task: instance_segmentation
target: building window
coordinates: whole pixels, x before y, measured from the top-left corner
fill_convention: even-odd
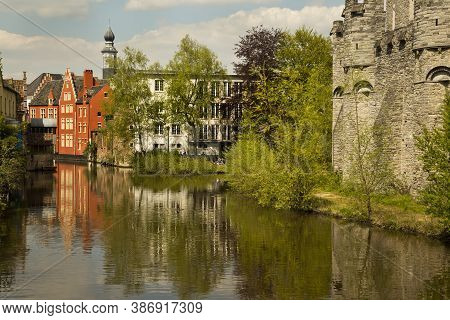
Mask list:
[[[161,124],[156,124],[154,132],[155,135],[163,135],[164,133],[164,128],[163,124],[159,123]]]
[[[103,116],[102,115],[101,112],[98,112],[97,115],[99,117]]]
[[[62,105],[61,108],[61,112],[62,114],[65,113],[65,105]]]
[[[108,98],[109,94],[108,92],[104,92],[104,97],[107,98]]]
[[[231,97],[232,93],[232,83],[230,82],[224,82],[224,96],[227,97]]]
[[[155,92],[163,92],[164,90],[164,80],[155,80]]]
[[[65,147],[66,143],[65,142],[66,140],[65,135],[61,135],[61,147]]]
[[[219,90],[220,92],[219,88],[220,88],[219,82],[212,82],[211,85],[211,93],[213,97],[218,97],[219,95]]]
[[[242,92],[242,82],[237,82],[235,83],[234,84],[234,94],[237,96],[241,96]]]
[[[224,119],[228,119],[230,118],[229,105],[225,104],[224,104],[222,105],[221,106],[222,114],[222,118]]]
[[[216,103],[214,103],[213,105],[212,103],[211,110],[211,118],[214,119],[218,119],[219,117],[220,108],[220,104]]]
[[[53,105],[54,101],[53,99],[48,99],[48,105]]]
[[[54,108],[54,118],[57,119],[58,117],[58,115],[57,108]]]
[[[207,140],[208,138],[208,127],[207,125],[203,125],[200,129],[199,135],[199,139],[202,140]]]
[[[81,150],[82,144],[82,140],[80,139],[78,139],[78,150]]]
[[[97,123],[97,128],[101,129],[102,127],[102,123],[100,122]],[[85,127],[85,129],[86,129],[86,128]]]
[[[218,137],[219,125],[211,125],[211,139],[214,140],[218,140]]]
[[[82,123],[79,123],[78,126],[78,132],[81,133],[82,131]]]
[[[36,118],[36,109],[32,108],[31,111],[31,118]]]
[[[172,135],[180,135],[181,133],[181,128],[179,124],[175,124],[171,126],[171,129]]]
[[[42,108],[40,110],[40,118],[46,118],[46,110]]]
[[[48,111],[48,117],[51,119],[55,118],[54,117],[53,112],[53,108],[50,108]]]
[[[222,140],[226,141],[230,141],[231,139],[231,126],[229,125],[224,125],[222,128]]]
[[[201,110],[201,118],[206,120],[207,118],[208,120],[208,107],[204,107],[204,105]]]
[[[64,130],[65,130],[65,118],[62,118],[61,121],[61,129]]]

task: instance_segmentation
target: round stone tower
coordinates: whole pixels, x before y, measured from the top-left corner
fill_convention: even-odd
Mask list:
[[[415,0],[414,10],[415,32],[415,37],[413,45],[414,49],[437,48],[450,47],[450,1],[446,0]]]

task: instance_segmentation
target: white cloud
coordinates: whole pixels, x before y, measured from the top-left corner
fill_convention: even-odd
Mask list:
[[[43,17],[54,17],[77,16],[82,16],[87,14],[92,3],[102,2],[105,0],[39,0],[38,4],[36,0],[6,0],[5,2],[12,8],[22,13],[28,13],[26,14],[34,13]],[[0,5],[0,10],[9,10],[9,9]]]
[[[225,5],[241,3],[253,3],[260,4],[262,3],[277,2],[281,0],[128,0],[125,6],[126,9],[131,10],[137,10],[158,9],[186,5]]]
[[[148,55],[153,62],[158,61],[163,64],[167,63],[177,48],[179,41],[187,34],[208,47],[214,51],[231,73],[233,71],[231,65],[234,60],[234,45],[239,41],[239,37],[253,26],[261,25],[289,30],[294,30],[302,26],[310,27],[325,35],[329,33],[333,20],[340,18],[343,7],[310,6],[299,10],[295,10],[284,8],[262,8],[250,11],[239,11],[229,16],[191,24],[178,24],[166,25],[135,36],[129,40],[119,39],[116,45],[119,49],[129,46],[141,49]],[[85,59],[61,45],[55,39],[45,36],[39,36],[29,37],[0,30],[0,42],[4,60],[5,75],[21,77],[21,71],[28,71],[31,78],[43,72],[63,73],[67,66],[80,75],[84,68],[94,69],[95,76],[101,76],[101,70],[95,66],[102,64],[101,50],[104,44],[102,38],[97,42],[91,42],[77,38],[66,38],[60,39],[80,51],[80,53],[90,59]]]
[[[310,27],[325,35],[329,33],[333,20],[339,19],[344,6],[330,7],[309,6],[300,10],[294,10],[286,8],[262,8],[251,11],[239,11],[229,16],[208,21],[189,24],[180,24],[163,26],[157,29],[136,36],[120,45],[121,49],[126,45],[142,49],[153,60],[159,61],[164,64],[168,61],[176,49],[181,38],[188,34],[198,41],[206,45],[216,53],[231,73],[231,65],[234,60],[234,45],[239,41],[239,37],[252,27],[260,25],[284,29],[292,31],[302,26]]]
[[[30,83],[36,77],[43,72],[58,73],[63,73],[68,66],[79,75],[84,68],[93,69],[97,76],[101,76],[101,70],[96,66],[101,66],[102,60],[100,51],[103,49],[103,42],[89,42],[83,39],[77,38],[60,38],[60,40],[74,48],[80,53],[78,54],[69,49],[53,38],[46,36],[25,36],[0,30],[0,45],[1,56],[3,59],[4,77],[22,78],[22,71],[27,71]]]

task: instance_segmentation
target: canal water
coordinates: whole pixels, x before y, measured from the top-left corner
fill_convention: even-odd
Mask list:
[[[0,298],[15,299],[448,299],[450,292],[450,247],[438,241],[351,224],[325,217],[261,208],[252,201],[226,190],[218,177],[176,178],[133,178],[129,171],[59,162],[56,173],[32,174],[28,179],[20,207],[10,211],[6,217],[0,219]]]

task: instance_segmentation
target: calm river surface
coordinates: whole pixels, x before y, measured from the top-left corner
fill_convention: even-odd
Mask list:
[[[129,171],[60,162],[56,174],[35,174],[29,177],[21,207],[10,211],[7,217],[0,219],[0,298],[17,299],[433,299],[449,298],[450,292],[450,247],[440,242],[421,237],[383,231],[346,223],[325,217],[305,215],[294,212],[280,212],[259,207],[253,202],[225,190],[217,178],[151,178],[133,179]]]

